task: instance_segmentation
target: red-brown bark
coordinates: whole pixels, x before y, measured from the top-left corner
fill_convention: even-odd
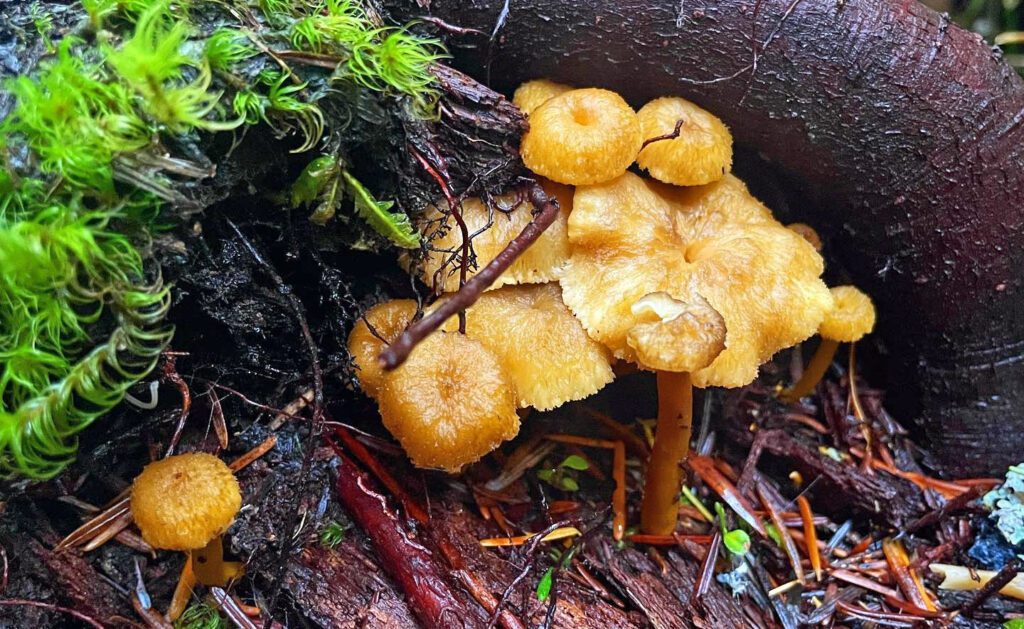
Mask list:
[[[755,150],[795,180],[820,209],[808,219],[831,235],[834,254],[879,301],[882,335],[890,350],[895,371],[888,388],[902,393],[902,415],[919,419],[945,469],[959,474],[993,474],[1018,461],[1024,440],[1024,223],[1024,85],[981,39],[913,0],[518,0],[507,4],[499,0],[434,0],[427,10],[410,0],[391,0],[404,18],[428,12],[443,20],[495,34],[491,40],[466,34],[453,41],[455,64],[506,92],[523,80],[539,77],[616,89],[636,105],[659,95],[683,95],[711,109],[728,123],[739,143]]]

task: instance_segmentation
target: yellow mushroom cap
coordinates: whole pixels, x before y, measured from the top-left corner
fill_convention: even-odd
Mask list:
[[[521,110],[528,116],[537,108],[552,98],[572,90],[572,87],[545,79],[538,79],[525,82],[515,90],[512,101]]]
[[[472,237],[471,242],[476,264],[467,274],[467,280],[494,259],[523,229],[532,219],[534,207],[526,200],[519,201],[513,194],[495,198],[494,207],[489,211],[484,202],[476,197],[463,201],[461,214]],[[540,283],[556,280],[568,259],[569,251],[566,229],[567,219],[571,210],[572,188],[547,181],[541,181],[545,191],[559,200],[560,212],[557,218],[532,245],[501,274],[491,289],[509,284]],[[442,213],[436,206],[429,206],[420,221],[421,232],[428,235],[430,246],[422,263],[421,278],[426,285],[436,287],[442,292],[454,292],[459,289],[460,273],[458,259],[452,254],[461,255],[462,233],[451,214]]]
[[[412,300],[392,300],[375,305],[369,310],[354,325],[348,340],[348,349],[358,369],[357,377],[365,393],[371,397],[376,397],[386,375],[379,362],[379,357],[386,345],[394,341],[407,326],[415,314],[418,305]]]
[[[806,240],[818,251],[820,252],[824,246],[820,236],[814,228],[804,223],[793,223],[786,226],[790,229],[801,235]]]
[[[485,293],[467,313],[467,334],[482,343],[496,355],[518,394],[520,406],[549,410],[570,401],[584,398],[595,393],[613,380],[610,354],[603,346],[592,339],[562,301],[561,290],[557,283],[538,285],[512,286]],[[455,325],[455,318],[448,324]]]
[[[377,398],[384,425],[400,443],[414,464],[420,467],[457,471],[464,465],[476,461],[518,433],[519,425],[514,390],[498,360],[483,344],[461,333],[435,332],[418,345],[405,363],[387,375]]]
[[[824,267],[820,255],[801,237],[775,221],[735,178],[694,191],[678,191],[628,173],[610,183],[577,188],[568,226],[572,255],[561,280],[564,300],[592,337],[608,346],[616,357],[666,371],[692,371],[694,385],[734,387],[749,384],[756,376],[759,366],[775,353],[812,335],[832,305],[832,297],[820,277]],[[660,330],[674,342],[691,344],[688,353],[658,351],[643,325],[653,323],[643,301],[660,292],[682,304],[681,311],[692,312],[691,320],[660,317]],[[725,348],[715,355],[718,324],[711,312],[719,313],[725,323]],[[694,370],[693,343],[703,347],[703,357],[715,356],[710,365]]]
[[[690,295],[691,302],[687,303],[676,299],[664,291],[649,294],[632,304],[631,312],[636,318],[636,324],[628,330],[626,342],[636,353],[638,362],[652,369],[683,372],[693,372],[708,366],[725,349],[726,327],[724,318],[698,294]]]
[[[171,456],[148,464],[134,481],[130,501],[132,515],[145,541],[155,548],[171,550],[196,550],[204,547],[229,527],[241,506],[241,495],[238,483],[230,468],[217,457],[204,453],[189,453]]]
[[[856,341],[872,331],[875,323],[876,315],[874,306],[869,296],[853,286],[845,285],[831,288],[831,292],[834,302],[834,307],[825,317],[818,330],[821,336],[835,341],[848,343]]]
[[[642,143],[640,128],[636,113],[618,94],[603,89],[589,88],[570,91],[550,99],[531,113],[529,121],[529,130],[524,134],[521,144],[521,152],[524,163],[534,173],[563,184],[578,185],[602,183],[621,175],[634,161]]]
[[[653,177],[663,182],[678,185],[701,185],[719,180],[730,171],[732,162],[732,136],[724,123],[711,113],[684,99],[676,97],[662,97],[647,103],[637,113],[644,140],[673,134],[678,121],[683,120],[678,137],[652,142],[642,149],[637,157],[637,163]]]

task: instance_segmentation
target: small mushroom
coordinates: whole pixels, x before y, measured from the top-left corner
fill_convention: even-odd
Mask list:
[[[820,278],[824,261],[807,241],[772,218],[770,212],[748,193],[740,181],[732,177],[695,189],[676,189],[627,173],[610,182],[577,188],[568,225],[572,255],[561,280],[564,300],[591,335],[611,349],[615,356],[657,371],[659,396],[658,430],[649,466],[640,526],[647,533],[667,534],[676,526],[676,497],[681,481],[679,463],[687,452],[692,414],[690,386],[742,387],[755,379],[759,367],[776,352],[811,336],[832,306],[832,297]]]
[[[823,249],[823,242],[815,229],[809,225],[802,223],[793,223],[786,226],[803,237],[819,252]]]
[[[438,331],[422,341],[402,366],[387,374],[378,392],[378,403],[384,425],[399,442],[416,466],[456,472],[464,465],[477,460],[517,434],[519,426],[515,391],[499,361],[482,343],[458,332]]]
[[[482,200],[473,197],[462,202],[461,216],[472,238],[475,266],[469,269],[467,279],[489,263],[515,238],[532,219],[534,208],[528,201],[517,199],[515,195],[505,195],[495,199],[490,210]],[[569,256],[566,226],[572,202],[572,188],[548,181],[541,181],[545,192],[559,201],[560,215],[529,248],[513,262],[490,288],[493,289],[507,284],[540,283],[557,280]],[[458,290],[460,281],[459,264],[451,262],[461,252],[462,234],[451,214],[442,212],[437,206],[429,206],[419,221],[421,232],[430,235],[430,245],[421,266],[421,277],[424,283],[446,293]]]
[[[358,380],[365,393],[372,398],[376,398],[386,376],[378,358],[386,345],[394,341],[404,330],[415,315],[417,308],[416,302],[412,300],[391,300],[372,307],[355,323],[348,340],[348,349],[358,370]]]
[[[565,305],[557,282],[538,285],[509,286],[485,293],[467,312],[467,335],[479,341],[496,355],[518,394],[520,406],[548,410],[595,393],[614,379],[608,350],[589,337],[582,326]]]
[[[637,114],[646,146],[641,149],[637,158],[637,164],[654,178],[667,183],[684,186],[702,185],[719,180],[730,171],[732,162],[732,136],[724,123],[711,113],[684,99],[676,97],[662,97],[649,102],[640,109]]]
[[[608,181],[624,173],[636,158],[642,143],[640,127],[636,112],[617,94],[608,90],[589,88],[569,91],[548,100],[530,114],[529,129],[524,135],[521,144],[521,152],[524,163],[534,173],[563,184],[578,185],[596,184]]]
[[[794,402],[811,392],[824,375],[830,365],[840,343],[854,343],[873,330],[876,317],[875,308],[869,296],[853,286],[845,285],[831,288],[834,306],[819,326],[818,332],[821,337],[820,343],[797,383],[779,395],[785,402]]]
[[[144,540],[154,548],[189,552],[193,571],[198,582],[204,585],[223,587],[232,579],[241,575],[244,569],[240,562],[223,562],[222,533],[230,526],[241,506],[241,495],[238,483],[230,468],[217,457],[204,453],[189,453],[165,457],[146,466],[133,482],[130,505],[133,518],[139,527]]]
[[[528,116],[537,108],[552,98],[572,90],[572,87],[545,79],[538,79],[523,83],[516,89],[513,95],[513,103]]]

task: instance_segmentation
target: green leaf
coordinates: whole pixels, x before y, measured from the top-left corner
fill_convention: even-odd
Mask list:
[[[413,226],[408,216],[399,211],[395,212],[391,211],[394,201],[379,201],[356,179],[347,170],[342,173],[354,202],[356,211],[373,229],[399,247],[410,249],[418,248],[420,241],[420,235]]]
[[[1007,621],[1003,625],[1003,629],[1024,629],[1024,619],[1018,618]]]
[[[737,529],[726,533],[723,537],[723,543],[730,552],[736,555],[742,555],[749,551],[751,543],[749,535],[743,530]]]
[[[766,531],[770,539],[771,539],[775,542],[777,546],[782,547],[783,543],[781,535],[777,528],[772,523],[767,523],[765,526]]]
[[[538,470],[537,473],[538,478],[546,482],[550,482],[554,475],[554,470],[548,469],[544,469],[542,470]]]
[[[579,491],[579,486],[576,480],[568,476],[561,478],[561,485],[563,490],[570,491]]]
[[[589,469],[589,464],[586,459],[578,455],[570,455],[563,460],[560,466],[580,471],[584,471]]]
[[[553,583],[553,568],[548,568],[540,580],[537,587],[536,592],[537,599],[542,602],[546,601],[550,595]]]

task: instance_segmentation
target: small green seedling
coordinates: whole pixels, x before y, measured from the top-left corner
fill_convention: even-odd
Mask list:
[[[740,556],[745,554],[750,550],[751,542],[749,535],[743,529],[728,530],[726,524],[726,519],[725,510],[721,503],[716,503],[715,507],[722,533],[723,544],[732,554]]]
[[[576,455],[570,455],[554,468],[543,469],[537,471],[538,478],[556,488],[566,491],[578,491],[579,485],[576,476],[576,472],[589,470],[589,464],[583,457]]]
[[[320,542],[322,546],[328,549],[332,549],[336,547],[346,539],[348,531],[352,525],[348,523],[343,523],[333,520],[326,523],[320,533]]]

